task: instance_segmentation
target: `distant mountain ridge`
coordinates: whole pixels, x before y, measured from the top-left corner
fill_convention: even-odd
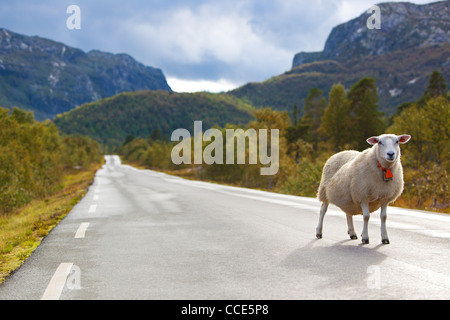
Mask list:
[[[354,19],[333,28],[326,42],[322,52],[302,52],[295,55],[292,68],[308,63],[325,60],[336,60],[341,61],[366,56],[379,56],[395,51],[418,47],[425,47],[445,43],[450,43],[450,1],[442,1],[429,4],[419,5],[405,2],[395,3],[379,3],[381,23],[381,29],[368,29],[366,23],[371,14],[366,12]]]
[[[19,34],[0,28],[0,106],[9,107],[17,106],[21,108],[34,111],[36,119],[41,120],[48,118],[52,119],[56,115],[70,110],[79,105],[115,95],[124,92],[143,90],[160,90],[171,91],[163,72],[159,69],[143,65],[126,54],[113,54],[94,50],[87,53],[79,49],[73,48],[62,43],[35,36],[31,37]]]
[[[291,110],[294,104],[301,108],[309,90],[316,87],[322,90],[326,99],[333,84],[340,82],[348,89],[362,77],[375,77],[378,90],[380,110],[388,114],[393,114],[399,105],[419,99],[427,87],[429,75],[435,70],[440,71],[449,84],[450,77],[450,0],[423,5],[417,5],[409,3],[379,3],[381,14],[381,29],[368,29],[366,23],[371,14],[366,12],[354,19],[333,28],[322,52],[302,52],[295,55],[291,70],[262,82],[249,83],[228,93],[248,102],[256,107],[271,107],[278,110]]]

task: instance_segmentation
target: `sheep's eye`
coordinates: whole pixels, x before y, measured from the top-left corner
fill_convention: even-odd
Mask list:
[[[383,145],[383,144],[380,140],[378,143],[379,145]]]
[[[400,143],[399,142],[398,139],[395,143],[396,144]]]

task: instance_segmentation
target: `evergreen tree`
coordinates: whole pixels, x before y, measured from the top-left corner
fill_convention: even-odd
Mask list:
[[[161,129],[158,126],[158,128],[153,130],[149,137],[149,140],[152,141],[158,141],[163,139],[163,137]]]
[[[296,126],[298,122],[298,107],[296,103],[294,103],[292,115],[292,120],[293,126]]]
[[[329,144],[332,146],[334,153],[344,149],[346,143],[348,143],[350,135],[349,130],[350,121],[349,114],[349,103],[346,97],[345,87],[341,83],[333,85],[329,95],[329,103],[322,118],[322,122],[319,128],[319,133],[328,140]]]
[[[436,98],[439,96],[443,96],[445,95],[447,90],[447,86],[444,78],[440,72],[438,71],[433,71],[429,79],[429,83],[424,95],[426,99],[432,98]]]
[[[375,83],[377,81],[373,78],[364,77],[354,84],[348,93],[348,98],[349,102],[351,119],[350,128],[350,141],[353,148],[360,150],[367,148],[366,139],[372,136],[378,135],[382,133],[384,129],[384,123],[382,119],[382,113],[378,109],[378,95]]]
[[[317,88],[312,88],[309,92],[304,105],[304,113],[300,123],[304,128],[305,126],[309,127],[307,137],[301,137],[305,140],[312,143],[315,149],[317,149],[317,145],[319,141],[320,135],[319,137],[318,129],[321,123],[324,112],[327,105],[327,101],[322,95],[323,91]]]

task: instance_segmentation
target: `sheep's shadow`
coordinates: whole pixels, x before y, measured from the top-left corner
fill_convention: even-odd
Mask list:
[[[326,284],[322,284],[319,288],[338,288],[345,287],[346,289],[357,288],[357,289],[366,288],[368,279],[371,275],[372,266],[379,266],[388,256],[378,251],[383,245],[378,245],[374,247],[355,243],[355,240],[345,240],[329,245],[320,240],[315,239],[309,242],[304,246],[295,250],[284,259],[281,263],[282,267],[290,269],[298,269],[311,274],[327,278]]]

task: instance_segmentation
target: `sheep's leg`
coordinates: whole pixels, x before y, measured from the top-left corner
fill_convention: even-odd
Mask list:
[[[361,205],[363,213],[363,218],[364,222],[362,234],[362,242],[363,244],[367,244],[369,243],[368,228],[368,224],[370,217],[370,212],[369,207],[367,203],[361,203]]]
[[[384,244],[388,244],[390,243],[388,238],[386,226],[387,212],[387,204],[383,204],[381,207],[380,217],[381,221],[381,231],[382,243]]]
[[[321,239],[322,237],[322,230],[324,217],[328,207],[328,203],[327,202],[323,202],[320,210],[320,214],[319,221],[318,225],[316,229],[316,235],[317,239]]]
[[[347,217],[348,230],[348,234],[349,234],[351,239],[354,240],[358,239],[354,229],[353,221],[353,217],[354,216],[350,215],[345,216]]]

